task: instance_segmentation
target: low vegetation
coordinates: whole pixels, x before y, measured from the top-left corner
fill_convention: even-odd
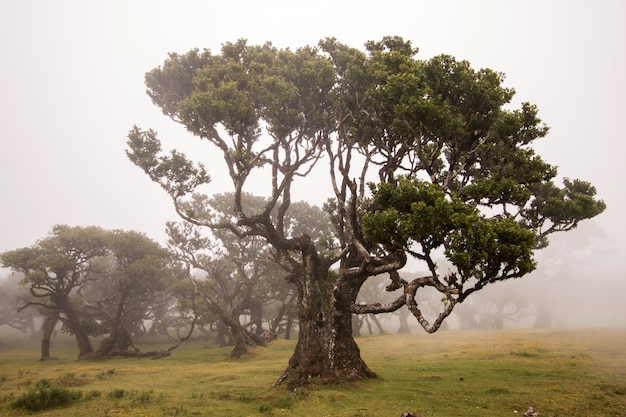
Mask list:
[[[258,347],[239,360],[230,359],[230,348],[218,348],[199,340],[182,345],[172,356],[158,360],[121,358],[92,362],[86,361],[76,362],[76,347],[59,339],[53,349],[54,360],[38,362],[38,349],[3,340],[4,344],[0,349],[0,415],[91,416],[365,416],[398,416],[407,411],[423,416],[522,416],[531,405],[540,416],[626,416],[626,330],[500,330],[496,331],[446,331],[431,335],[387,335],[357,338],[363,357],[380,378],[338,386],[330,385],[286,391],[284,387],[272,387],[294,348],[294,341],[276,340],[266,348]]]

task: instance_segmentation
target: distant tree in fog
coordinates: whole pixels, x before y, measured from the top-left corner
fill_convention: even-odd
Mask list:
[[[97,227],[82,228],[58,225],[53,227],[49,236],[38,241],[33,246],[2,253],[0,257],[4,266],[24,274],[22,284],[28,287],[34,300],[28,304],[49,311],[51,317],[56,317],[56,312],[62,312],[64,322],[74,335],[79,349],[79,359],[84,359],[94,351],[89,338],[89,332],[82,323],[80,311],[83,302],[76,297],[76,291],[87,283],[96,271],[94,260],[106,254],[104,230]]]
[[[21,288],[19,282],[22,278],[21,274],[17,274],[0,279],[0,325],[6,325],[23,332],[30,332],[32,336],[37,332],[34,319],[36,315],[31,311],[19,312],[19,307],[24,303],[20,300],[25,296],[20,292]]]
[[[78,293],[85,303],[83,310],[95,320],[103,324],[109,335],[101,343],[93,356],[97,358],[109,356],[117,351],[124,351],[133,346],[132,335],[138,333],[143,321],[149,319],[152,306],[160,302],[177,276],[177,269],[172,265],[169,253],[155,242],[139,232],[115,230],[107,233],[106,243],[107,255],[99,259],[98,276],[79,289]]]
[[[460,329],[500,329],[504,328],[506,322],[514,323],[537,313],[537,307],[533,299],[534,298],[532,294],[520,291],[514,291],[504,287],[494,288],[490,288],[490,292],[482,292],[476,295],[461,305],[456,312]]]
[[[32,298],[21,308],[34,307],[40,310],[44,317],[42,345],[42,359],[49,358],[50,335],[58,320],[62,321],[65,328],[74,335],[79,349],[79,359],[85,359],[109,353],[110,349],[95,353],[89,336],[109,333],[110,347],[128,346],[128,326],[136,325],[136,321],[142,319],[146,309],[146,304],[152,295],[161,290],[163,280],[167,273],[168,253],[146,237],[136,232],[109,231],[96,227],[72,227],[64,225],[53,226],[50,234],[29,247],[3,252],[0,256],[3,265],[24,275],[20,283],[28,289]]]
[[[227,327],[234,346],[232,355],[237,357],[246,352],[246,345],[264,344],[264,339],[260,337],[263,324],[263,311],[264,305],[287,297],[285,274],[269,257],[269,248],[266,241],[256,236],[240,238],[228,231],[217,228],[210,233],[203,232],[202,224],[222,223],[234,221],[230,203],[233,195],[217,195],[208,200],[198,195],[187,209],[195,213],[195,222],[168,223],[167,230],[169,248],[176,258],[187,266],[190,278],[198,297],[215,316]],[[293,207],[297,215],[286,218],[288,228],[295,231],[306,229],[313,238],[321,239],[331,233],[330,221],[321,209],[302,204],[295,203]],[[261,209],[268,204],[267,199],[243,193],[242,198],[247,206]],[[249,326],[241,320],[245,313],[249,318]],[[276,313],[284,314],[278,309]]]

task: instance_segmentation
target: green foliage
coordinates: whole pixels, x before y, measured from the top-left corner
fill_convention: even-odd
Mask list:
[[[447,258],[456,268],[463,282],[475,277],[481,284],[515,276],[521,276],[533,270],[535,265],[531,255],[535,244],[535,234],[509,217],[485,218],[472,206],[453,196],[447,196],[439,186],[416,180],[400,179],[397,185],[387,184],[371,185],[373,197],[371,205],[363,216],[363,231],[366,238],[373,242],[381,243],[390,247],[408,250],[416,243],[420,246],[422,254],[413,252],[419,258],[424,258],[433,250],[443,247]]]
[[[606,207],[604,202],[595,199],[596,189],[589,183],[584,181],[564,179],[565,188],[560,189],[551,183],[546,184],[539,188],[536,199],[532,203],[527,212],[527,217],[530,225],[539,229],[543,229],[543,234],[554,231],[574,229],[580,221],[594,217],[603,212]]]
[[[127,152],[129,159],[134,163],[142,167],[152,180],[158,183],[171,195],[175,197],[181,197],[192,191],[199,186],[209,182],[210,178],[201,164],[196,165],[192,163],[182,154],[172,150],[169,156],[155,156],[162,149],[155,132],[151,130],[146,132],[142,131],[135,127],[129,135],[129,144],[136,152]]]
[[[129,394],[130,399],[134,403],[145,404],[149,403],[151,399],[153,394],[153,390],[148,390],[150,391],[134,391]]]
[[[85,393],[84,398],[87,401],[100,398],[102,396],[102,392],[97,390],[90,390]]]
[[[42,379],[18,398],[11,403],[11,408],[19,410],[23,410],[32,412],[67,406],[74,402],[79,400],[82,396],[82,391],[78,390],[72,390],[54,385],[48,379]]]
[[[401,179],[397,185],[387,183],[375,184],[370,185],[373,196],[372,204],[363,216],[363,233],[369,240],[408,250],[412,244],[416,242],[420,244],[427,250],[432,250],[444,244],[451,232],[464,228],[479,219],[475,209],[457,199],[449,199],[439,186],[417,180]]]
[[[96,376],[96,378],[101,379],[103,379],[111,377],[115,374],[115,369],[108,369],[110,370],[99,372]]]
[[[458,229],[451,233],[445,252],[451,263],[456,266],[460,276],[465,280],[476,278],[481,282],[491,282],[496,280],[523,276],[536,268],[531,254],[535,244],[535,234],[510,218],[498,218],[488,219],[478,218],[476,222],[468,225],[463,229]]]

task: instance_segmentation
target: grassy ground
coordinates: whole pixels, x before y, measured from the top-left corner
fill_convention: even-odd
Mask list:
[[[200,341],[181,345],[170,357],[159,360],[120,358],[99,362],[75,362],[75,349],[56,345],[52,352],[59,358],[42,364],[38,361],[37,348],[3,346],[0,350],[0,415],[10,416],[25,415],[25,411],[12,409],[10,404],[46,379],[52,386],[81,391],[82,397],[69,406],[37,412],[40,416],[137,416],[399,416],[407,410],[426,416],[520,416],[531,406],[542,416],[626,416],[626,330],[503,330],[499,331],[449,331],[436,334],[389,335],[358,338],[362,355],[372,370],[379,374],[379,378],[343,386],[328,386],[299,390],[292,394],[271,386],[286,364],[294,345],[293,341],[278,340],[240,360],[230,360],[228,348],[204,347]]]

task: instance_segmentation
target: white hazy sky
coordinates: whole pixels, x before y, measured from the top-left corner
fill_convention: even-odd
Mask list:
[[[26,246],[47,234],[55,223],[139,230],[162,242],[165,221],[177,219],[165,194],[125,157],[126,135],[134,124],[159,131],[162,137],[183,140],[175,146],[183,150],[195,140],[161,114],[144,92],[143,74],[162,63],[169,51],[182,53],[196,47],[218,52],[222,43],[246,37],[252,45],[270,41],[280,47],[298,48],[329,36],[356,47],[386,35],[400,35],[420,48],[421,59],[444,53],[470,61],[475,68],[486,67],[506,73],[506,85],[518,91],[514,102],[529,101],[538,105],[541,117],[552,129],[536,148],[550,162],[559,167],[560,176],[580,178],[594,183],[609,209],[593,223],[606,233],[605,249],[613,252],[600,269],[613,280],[626,278],[621,263],[626,233],[624,171],[624,98],[626,94],[626,1],[488,0],[285,1],[205,1],[111,0],[101,2],[78,0],[0,0],[0,251]],[[319,199],[326,189],[307,186],[296,196],[301,199]],[[210,171],[219,187],[219,172]]]

